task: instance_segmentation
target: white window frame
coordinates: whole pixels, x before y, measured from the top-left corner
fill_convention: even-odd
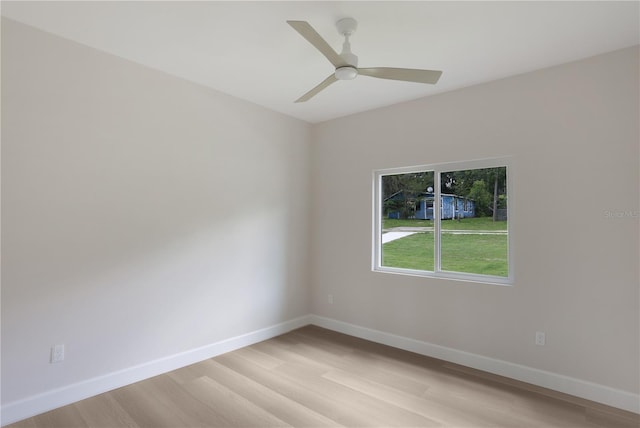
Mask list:
[[[513,238],[512,228],[514,211],[514,196],[511,158],[504,157],[466,161],[413,166],[407,167],[383,169],[373,171],[373,232],[372,271],[377,272],[456,280],[503,285],[513,285],[514,281]],[[507,208],[508,267],[509,273],[507,277],[446,271],[441,271],[441,221],[439,213],[441,208],[440,193],[441,189],[440,176],[442,172],[473,169],[494,168],[498,167],[507,167],[507,195],[508,199]],[[434,175],[434,271],[427,271],[394,267],[382,266],[382,177],[388,175],[405,174],[425,171],[433,171]]]

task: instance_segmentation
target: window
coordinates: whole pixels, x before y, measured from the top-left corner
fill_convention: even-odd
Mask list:
[[[513,272],[509,248],[512,237],[509,230],[510,212],[507,193],[511,191],[508,159],[485,160],[382,170],[374,172],[374,240],[373,269],[377,271],[505,284],[512,284]]]

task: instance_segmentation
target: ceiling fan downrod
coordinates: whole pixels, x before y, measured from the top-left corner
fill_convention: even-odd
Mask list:
[[[352,53],[349,37],[357,30],[357,21],[352,18],[343,18],[336,23],[337,30],[345,38],[340,56],[347,65],[345,66],[336,68],[335,73],[335,77],[339,80],[351,80],[358,76],[358,72],[357,68],[358,64],[358,57]]]

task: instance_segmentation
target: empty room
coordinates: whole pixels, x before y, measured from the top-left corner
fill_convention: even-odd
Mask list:
[[[14,428],[75,427],[640,427],[640,1],[442,1],[281,1],[69,1],[1,1],[1,426]]]

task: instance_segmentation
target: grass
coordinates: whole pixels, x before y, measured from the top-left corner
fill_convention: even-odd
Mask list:
[[[508,274],[508,266],[507,235],[476,235],[472,234],[466,235],[443,234],[441,245],[441,266],[442,270],[457,272],[471,273],[506,277]]]
[[[433,220],[402,219],[394,219],[384,218],[382,222],[382,228],[387,229],[397,227],[433,227]]]
[[[459,220],[442,220],[441,224],[442,230],[507,230],[507,221],[499,221],[493,222],[492,217],[475,217],[473,218],[466,218]],[[433,227],[433,220],[402,219],[392,219],[384,218],[382,226],[383,229],[388,229],[396,227]]]
[[[418,233],[383,244],[382,255],[382,266],[410,269],[432,271],[434,270],[434,239],[432,231],[424,233]]]
[[[476,234],[458,235],[444,233],[441,240],[441,270],[499,276],[508,277],[507,235],[484,235]],[[430,271],[434,271],[434,241],[432,232],[414,234],[407,237],[392,241],[383,245],[383,266]]]

